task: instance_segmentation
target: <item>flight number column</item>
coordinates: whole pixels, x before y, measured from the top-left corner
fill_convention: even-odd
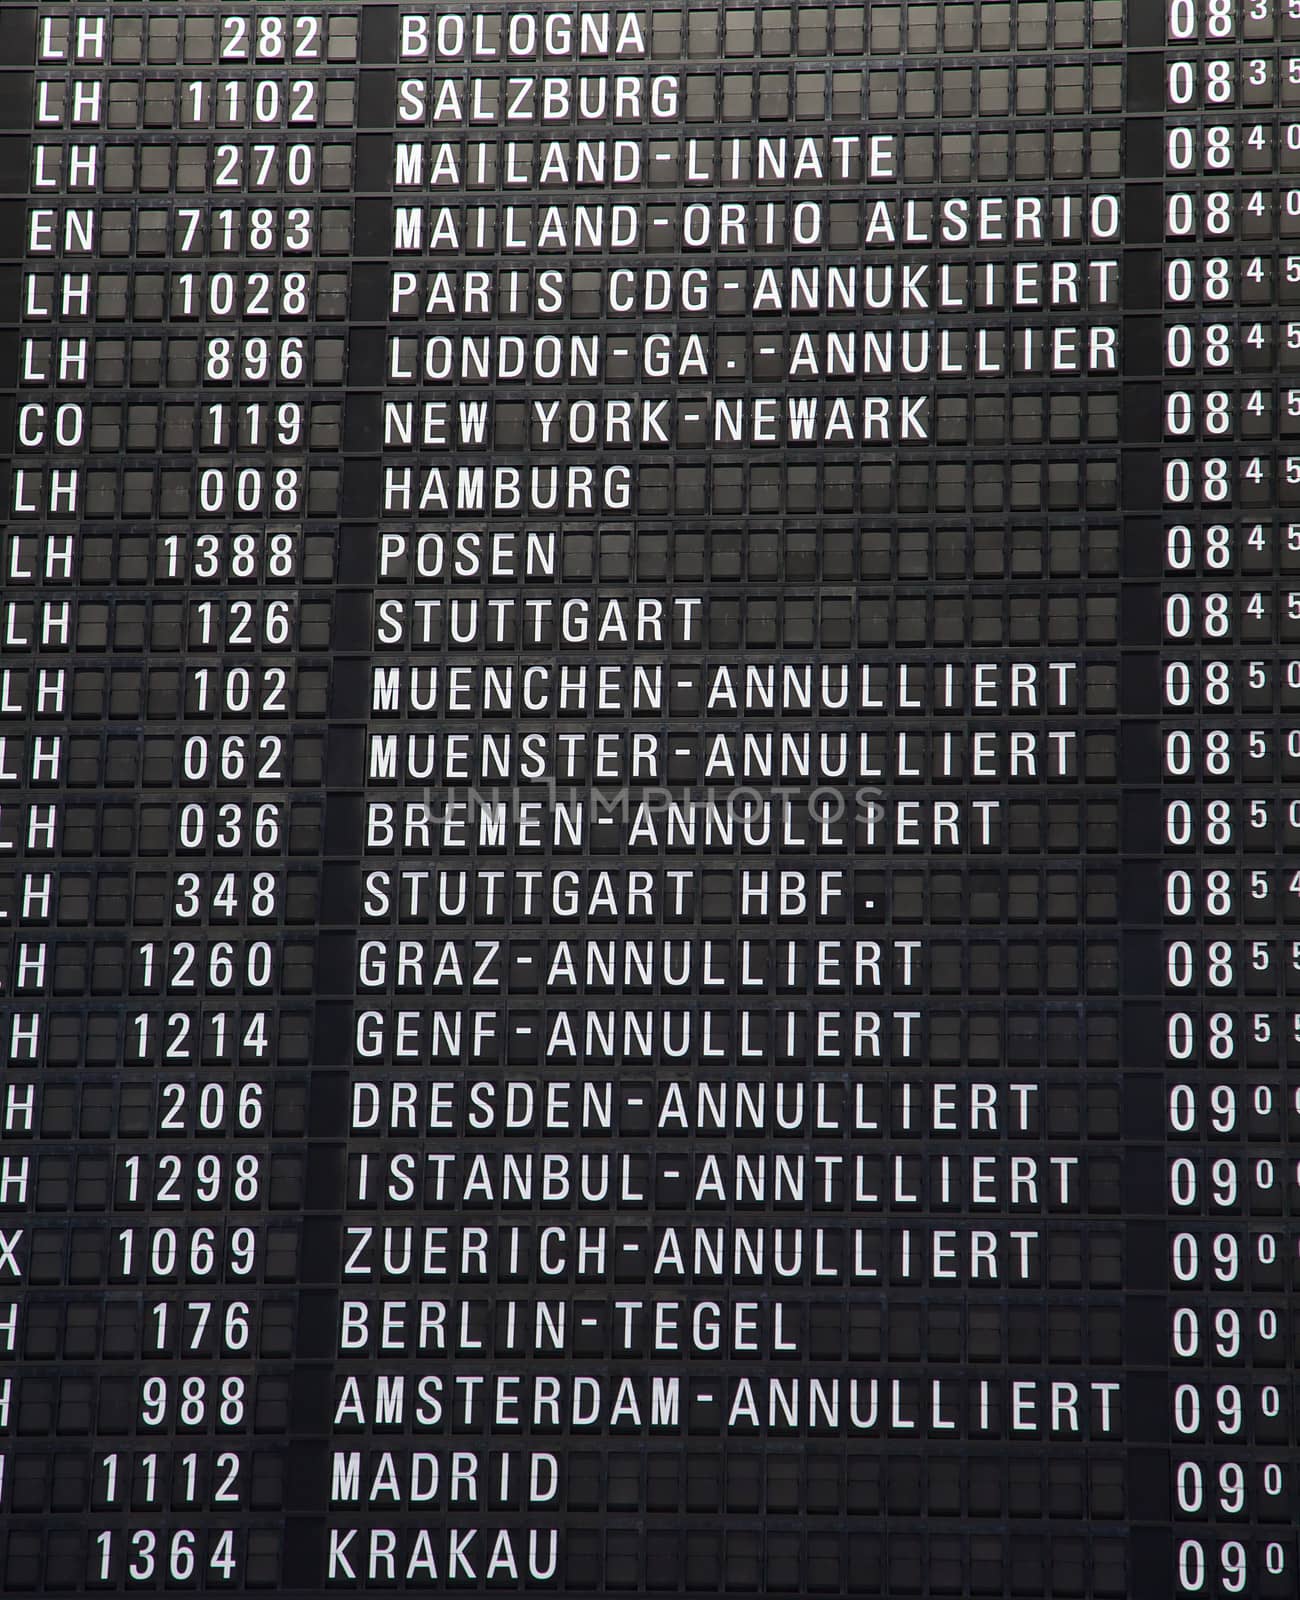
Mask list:
[[[30,1286],[23,1301],[22,1433],[44,1418],[59,1453],[24,1440],[8,1484],[11,1519],[0,1588],[96,1591],[188,1586],[246,1592],[282,1582],[281,1526],[294,1358],[321,815],[340,403],[347,296],[357,17],[332,8],[89,8],[52,4],[35,7],[35,105],[24,229],[16,467],[10,479],[7,563],[24,586],[10,649],[23,651],[43,759],[21,775],[35,797],[13,846],[21,862],[17,921],[38,923],[47,958],[14,962],[37,1021],[21,1027],[18,1072],[39,1071],[32,1190],[47,1213],[17,1254]]]
[[[300,1292],[307,1179],[306,1132],[323,820],[321,796],[330,698],[336,531],[351,238],[357,10],[267,5],[184,15],[172,81],[177,148],[194,162],[196,193],[175,181],[165,305],[172,345],[192,352],[188,368],[169,363],[188,423],[163,444],[191,456],[186,492],[166,502],[151,580],[174,606],[184,671],[170,844],[175,860],[169,944],[150,951],[159,1009],[146,1060],[191,1067],[159,1118],[136,1199],[149,1213],[136,1231],[135,1279],[171,1290],[146,1310],[148,1332],[137,1431],[168,1440],[182,1467],[189,1434],[208,1435],[214,1460],[200,1481],[193,1576],[207,1587],[257,1588],[296,1582],[281,1519],[294,1494],[293,1394],[305,1315]],[[150,1576],[129,1526],[120,1549],[106,1548],[100,1577],[132,1588]],[[176,1580],[176,1532],[159,1529],[156,1577]]]

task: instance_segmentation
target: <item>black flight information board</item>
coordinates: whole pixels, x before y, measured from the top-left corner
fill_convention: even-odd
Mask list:
[[[1299,1596],[1300,1136],[1300,0],[2,0],[0,32],[0,1593],[699,1595],[1264,1600]]]

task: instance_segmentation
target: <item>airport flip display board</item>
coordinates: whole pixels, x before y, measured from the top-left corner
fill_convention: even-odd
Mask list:
[[[1300,218],[1300,0],[3,0],[0,9],[0,1593],[14,1595],[333,1593],[1272,1600],[1300,1595]]]

